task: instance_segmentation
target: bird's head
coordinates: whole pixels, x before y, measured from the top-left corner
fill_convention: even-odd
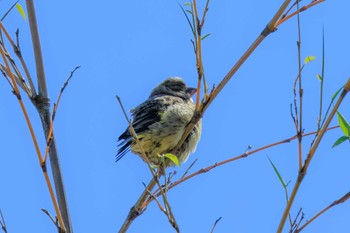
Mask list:
[[[169,95],[182,98],[182,99],[187,100],[191,99],[192,96],[196,93],[197,89],[191,87],[187,87],[184,81],[179,77],[172,77],[167,79],[154,88],[151,93],[150,96],[151,97],[159,95]]]

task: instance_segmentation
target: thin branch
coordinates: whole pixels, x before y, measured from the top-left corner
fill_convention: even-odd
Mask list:
[[[73,76],[76,70],[80,68],[80,66],[76,66],[70,74],[70,75],[67,79],[63,85],[63,86],[61,89],[56,102],[54,105],[54,110],[53,110],[51,122],[48,135],[47,137],[46,144],[45,157],[44,155],[43,163],[46,163],[49,152],[50,146],[52,139],[53,128],[55,117],[60,101],[62,95],[70,80]]]
[[[303,96],[302,77],[302,73],[301,56],[301,25],[299,11],[299,0],[296,0],[297,12],[298,12],[297,17],[297,25],[298,37],[297,41],[298,61],[298,81],[299,101],[299,111],[298,140],[298,149],[299,171],[302,167],[302,164],[303,160],[302,156],[303,152],[302,147],[302,141],[303,121]]]
[[[19,59],[22,66],[24,70],[26,76],[28,80],[31,91],[31,95],[30,96],[32,100],[35,99],[36,95],[37,95],[35,86],[31,77],[30,73],[24,60],[20,49],[19,40],[19,31],[17,28],[16,33],[16,37],[17,43],[16,45],[12,44],[12,45],[14,49],[15,53]]]
[[[60,230],[58,223],[51,215],[48,210],[47,210],[43,208],[41,210],[47,215],[59,231],[59,228]]]
[[[322,118],[323,102],[323,90],[325,74],[325,45],[324,28],[322,31],[322,61],[321,74],[321,78],[320,83],[321,81],[320,88],[320,94],[319,113],[318,120],[317,125],[318,123],[318,129],[320,129],[322,127],[321,122]]]
[[[304,218],[304,213],[302,212],[302,208],[300,208],[291,226],[291,228],[289,232],[292,233],[295,231],[303,220]]]
[[[14,76],[10,69],[10,67],[7,60],[3,50],[1,46],[0,48],[0,52],[3,60],[5,64],[12,81],[13,85],[13,91],[17,98],[19,102],[21,109],[23,113],[28,127],[33,141],[40,165],[42,165],[43,158],[41,153],[35,133],[28,114],[24,104],[23,102]],[[46,167],[42,167],[42,168],[47,185],[50,195],[52,201],[61,227],[64,229],[64,226],[60,210],[57,204],[56,198],[54,194],[50,179],[49,178],[47,172]]]
[[[317,138],[316,138],[315,142],[310,149],[310,150],[303,166],[300,170],[298,176],[298,178],[294,186],[289,200],[285,209],[279,225],[278,228],[277,233],[281,233],[284,227],[285,222],[289,213],[297,193],[310,164],[312,159],[315,154],[318,147],[330,123],[338,109],[340,105],[349,91],[350,91],[350,78],[349,78],[344,86],[344,88],[336,103],[323,126],[319,131]]]
[[[33,99],[35,95],[35,91],[34,87],[29,88],[25,82],[24,78],[23,78],[18,69],[14,61],[6,50],[5,46],[3,44],[3,49],[7,58],[8,58],[17,75],[15,76],[15,80],[17,80],[17,82],[25,92],[26,92],[30,99]],[[30,78],[30,75],[22,56],[21,55],[16,48],[17,48],[9,34],[3,25],[1,21],[0,23],[0,28],[2,32],[4,32],[5,35],[7,39],[10,43],[15,52],[18,57],[25,72],[28,79],[28,80],[32,80]],[[10,72],[10,70],[7,71]]]
[[[7,229],[4,217],[0,208],[0,223],[2,230],[6,233],[7,233]]]
[[[17,4],[19,0],[17,0],[7,11],[1,18],[0,21],[2,22],[6,17],[12,10],[16,5]]]
[[[186,176],[180,179],[169,185],[168,190],[169,190],[182,183],[196,176],[201,174],[206,173],[213,169],[240,159],[242,159],[250,156],[266,149],[290,142],[297,139],[299,137],[296,135],[289,138],[276,142],[263,146],[254,150],[251,150],[247,151],[240,155],[221,161],[214,164],[201,169]],[[310,136],[315,134],[319,131],[311,131],[313,132],[304,133],[303,136],[304,137]],[[327,131],[339,128],[339,126],[332,126],[327,129]],[[150,200],[147,200],[147,206],[152,200],[153,199],[148,199]],[[155,196],[159,196],[161,194],[156,192]]]
[[[315,0],[317,1],[313,1],[309,4],[300,8],[300,9],[286,16],[281,18],[276,24],[275,26],[277,27],[279,26],[286,21],[298,14],[316,5],[325,1],[327,0]]]
[[[217,224],[222,218],[223,217],[219,217],[214,223],[214,224],[210,232],[211,233],[213,233],[215,228]]]
[[[299,233],[300,232],[307,226],[316,219],[330,209],[335,206],[343,203],[347,201],[350,197],[350,192],[347,193],[339,199],[333,202],[325,208],[319,212],[313,217],[309,220],[303,225],[299,228],[296,229],[295,233]]]
[[[186,170],[182,176],[181,178],[185,177],[188,173],[189,171],[198,160],[198,158],[196,158]]]

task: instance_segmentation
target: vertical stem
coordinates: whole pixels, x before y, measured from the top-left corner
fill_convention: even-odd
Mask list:
[[[300,170],[298,176],[298,178],[294,186],[289,200],[283,214],[282,218],[278,227],[277,233],[281,233],[284,227],[284,225],[293,203],[297,193],[310,164],[313,157],[330,123],[338,109],[340,105],[344,99],[346,95],[350,90],[350,77],[347,82],[344,86],[344,88],[340,96],[332,110],[332,111],[326,121],[322,128],[321,128],[313,146],[311,147],[307,157],[304,164]]]
[[[40,43],[40,39],[38,30],[34,4],[32,0],[26,0],[27,11],[30,28],[31,33],[35,59],[37,76],[38,82],[38,95],[35,104],[39,114],[45,134],[46,140],[50,129],[51,121],[50,102],[46,82],[43,61]],[[50,163],[54,181],[58,203],[62,216],[65,226],[61,226],[62,228],[66,228],[67,233],[73,233],[72,226],[69,214],[68,203],[67,203],[62,174],[59,161],[59,157],[54,136],[52,133],[52,139],[50,145]]]
[[[299,0],[297,0],[297,9],[298,13],[297,16],[298,36],[297,46],[298,52],[298,80],[299,88],[298,86],[299,92],[299,120],[298,139],[298,145],[299,165],[299,169],[303,168],[302,167],[302,143],[303,123],[302,119],[303,109],[303,103],[302,99],[303,95],[302,80],[302,74],[301,55],[301,35],[300,24],[299,5]]]
[[[48,98],[48,94],[45,76],[43,61],[39,35],[34,5],[33,0],[26,0],[27,11],[30,28],[31,33],[35,59],[36,68],[38,83],[38,94],[45,98]]]

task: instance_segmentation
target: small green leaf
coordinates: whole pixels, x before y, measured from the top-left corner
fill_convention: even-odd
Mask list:
[[[338,120],[339,125],[345,136],[350,137],[350,126],[348,122],[342,115],[340,112],[337,112]]]
[[[319,74],[317,74],[317,78],[321,81],[323,80],[323,77]]]
[[[186,10],[186,12],[192,15],[193,14],[192,11],[188,10]]]
[[[26,20],[26,16],[25,12],[22,7],[19,3],[16,3],[16,7],[18,11],[23,18],[25,20]]]
[[[212,34],[210,33],[209,33],[205,35],[200,39],[203,40]]]
[[[310,62],[311,61],[315,60],[317,58],[314,56],[309,56],[304,59],[304,64],[306,64]]]
[[[273,163],[270,158],[268,158],[275,172],[284,188],[286,188],[287,185],[285,183],[282,177],[278,171],[276,167]]]
[[[186,2],[185,1],[184,6],[191,6],[191,3],[190,2]]]
[[[344,136],[343,136],[341,137],[333,144],[332,148],[333,148],[339,145],[344,142],[344,141],[349,140],[350,143],[350,137]]]
[[[168,154],[164,154],[164,158],[165,157],[169,159],[176,165],[179,167],[180,166],[178,158],[174,155],[170,153],[166,153]]]

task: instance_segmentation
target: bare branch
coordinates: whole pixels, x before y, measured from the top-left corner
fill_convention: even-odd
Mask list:
[[[295,230],[295,233],[299,233],[300,232],[307,226],[312,222],[323,214],[330,209],[335,206],[339,204],[341,204],[345,202],[349,199],[350,199],[350,191],[343,196],[337,200],[333,202],[328,206],[319,212],[313,217],[309,220],[303,225]]]
[[[215,228],[217,224],[222,218],[223,217],[219,217],[215,222],[210,232],[211,233],[213,233]]]

